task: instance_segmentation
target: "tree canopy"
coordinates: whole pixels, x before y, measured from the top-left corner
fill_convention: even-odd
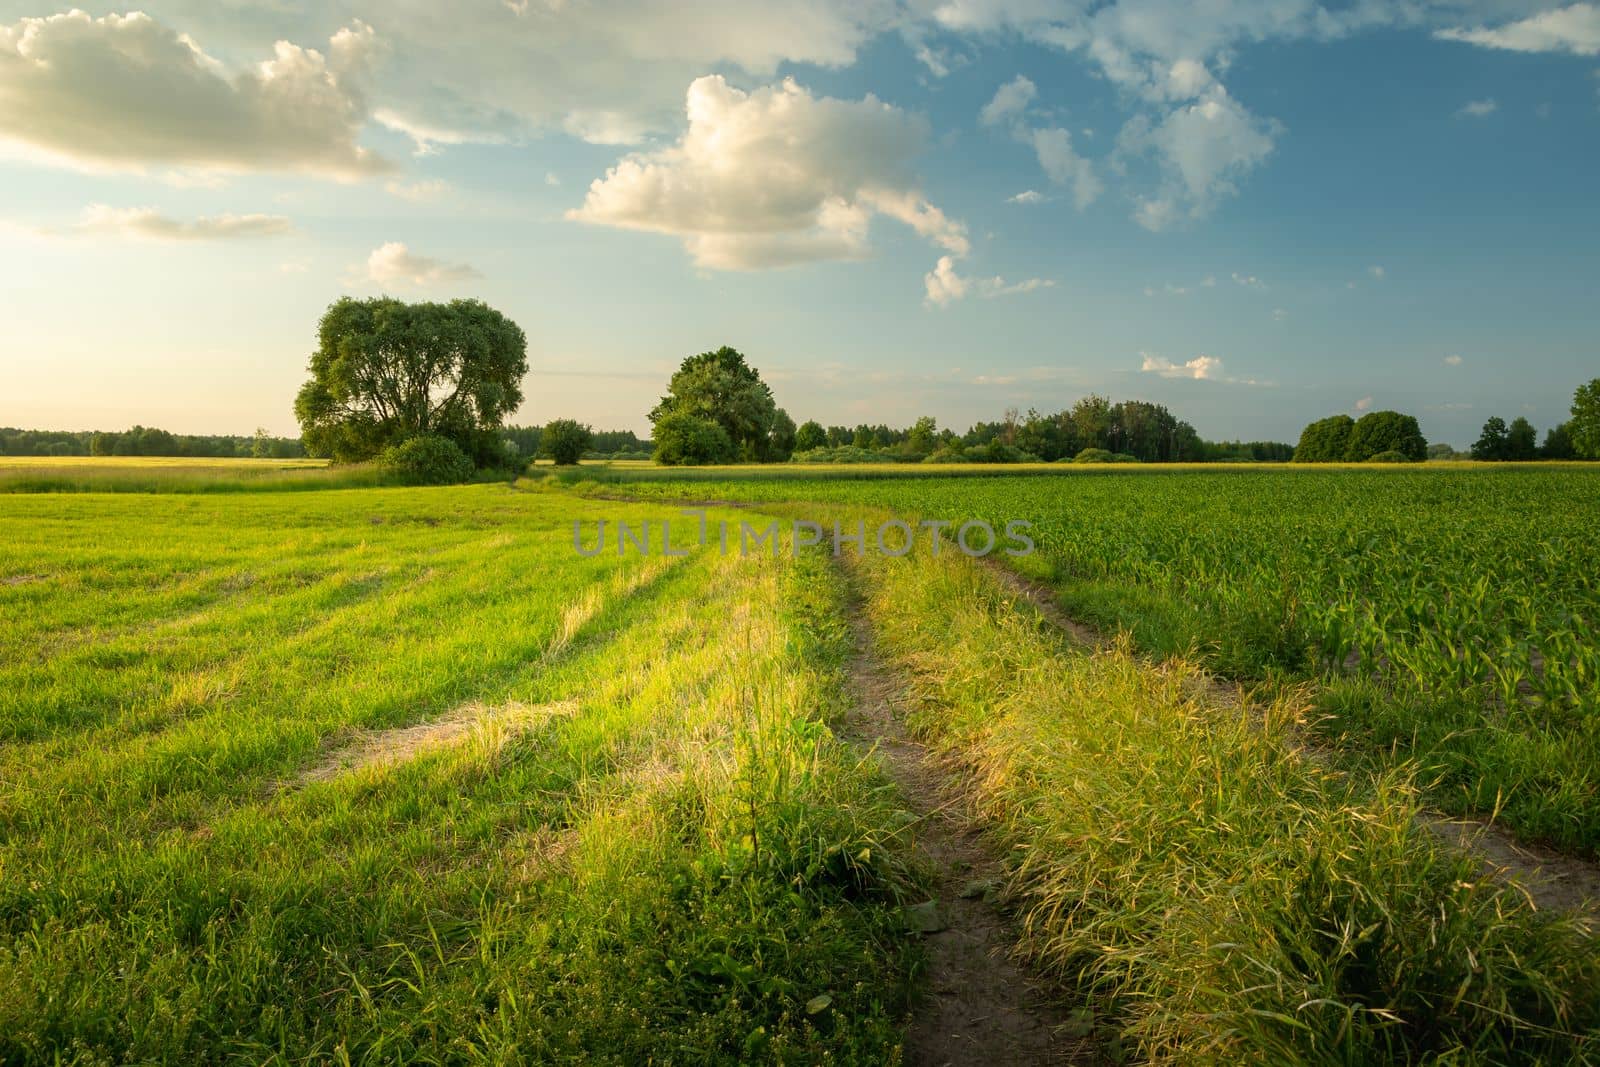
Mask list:
[[[558,465],[576,465],[592,444],[593,434],[591,427],[571,419],[557,419],[549,422],[543,428],[540,440],[540,452],[550,458]]]
[[[684,415],[714,423],[723,430],[735,450],[735,459],[754,462],[786,461],[795,446],[796,429],[792,420],[776,405],[770,388],[762,381],[758,372],[747,364],[744,355],[726,345],[720,349],[686,358],[672,377],[668,393],[650,413],[659,452],[661,421],[669,416]]]
[[[1304,428],[1293,456],[1293,461],[1299,463],[1339,462],[1344,460],[1355,421],[1348,415],[1341,414],[1313,422]]]
[[[1587,459],[1600,459],[1600,377],[1577,388],[1571,408],[1572,417],[1567,426],[1567,434],[1576,456]]]
[[[1337,415],[1306,425],[1292,460],[1301,463],[1340,462],[1365,462],[1385,453],[1397,453],[1406,461],[1419,462],[1427,459],[1428,447],[1415,417],[1392,411],[1367,412],[1358,421],[1347,415]]]
[[[1357,420],[1351,430],[1344,459],[1349,462],[1364,462],[1383,452],[1399,452],[1407,461],[1419,462],[1426,459],[1427,443],[1414,416],[1386,410],[1367,413]]]
[[[310,376],[294,402],[307,452],[341,461],[361,461],[416,436],[437,435],[453,441],[481,467],[502,461],[504,446],[495,429],[522,401],[521,381],[528,369],[524,331],[499,312],[476,300],[410,304],[390,298],[358,300],[346,297],[331,305],[319,323],[319,345],[309,361]]]

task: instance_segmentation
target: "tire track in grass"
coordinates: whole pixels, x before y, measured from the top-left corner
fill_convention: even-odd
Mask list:
[[[847,740],[874,753],[917,820],[917,840],[933,872],[933,899],[910,910],[911,926],[925,933],[928,958],[925,995],[914,1014],[906,1039],[905,1062],[912,1067],[981,1067],[1091,1062],[1093,1049],[1087,1039],[1069,1035],[1076,1020],[1053,1003],[1010,957],[1018,936],[994,899],[1004,879],[1004,866],[960,812],[961,797],[948,785],[948,776],[932,755],[911,737],[895,711],[902,684],[874,653],[872,632],[855,595],[850,596],[849,617],[855,649],[848,671],[850,709],[843,725]]]

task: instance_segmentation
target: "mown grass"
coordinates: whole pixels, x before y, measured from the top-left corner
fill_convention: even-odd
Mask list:
[[[1291,738],[1306,710],[1288,698],[1254,711],[1219,700],[1193,666],[1174,661],[1157,670],[1126,646],[1093,653],[1070,644],[972,562],[946,552],[940,560],[868,560],[856,566],[880,646],[908,677],[913,729],[960,765],[977,814],[1008,858],[1028,955],[1097,1007],[1110,1040],[1147,1059],[1178,1063],[1590,1062],[1600,1054],[1600,950],[1579,920],[1537,912],[1519,889],[1483,876],[1476,859],[1444,847],[1418,822],[1419,791],[1403,768],[1372,780],[1340,774],[1297,750]]]
[[[569,524],[599,506],[480,485],[449,489],[166,497],[75,495],[12,498],[0,517],[0,979],[0,1061],[25,1063],[200,1062],[883,1062],[896,1054],[915,955],[900,922],[904,821],[887,787],[830,734],[845,643],[836,609],[800,561],[578,557]],[[374,762],[338,763],[393,729],[473,715],[471,730]],[[605,504],[606,517],[650,512]]]

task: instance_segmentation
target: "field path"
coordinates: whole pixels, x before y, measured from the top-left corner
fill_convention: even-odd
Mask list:
[[[917,820],[917,841],[934,871],[933,900],[913,910],[923,929],[929,954],[926,995],[915,1014],[906,1040],[905,1061],[911,1067],[995,1067],[1092,1061],[1088,1040],[1063,1036],[1069,1015],[1049,1002],[1010,957],[1015,935],[993,899],[1003,877],[1003,866],[959,812],[960,799],[947,784],[949,774],[929,751],[912,739],[895,711],[901,685],[874,653],[870,626],[857,608],[850,613],[856,650],[849,669],[851,708],[845,723],[844,736],[863,749],[873,749]]]

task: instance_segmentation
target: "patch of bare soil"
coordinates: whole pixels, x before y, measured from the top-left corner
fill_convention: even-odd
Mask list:
[[[1519,843],[1513,835],[1487,821],[1465,817],[1448,818],[1441,815],[1422,819],[1425,827],[1449,843],[1481,857],[1486,873],[1517,884],[1538,908],[1549,910],[1580,910],[1600,916],[1600,864],[1545,848]],[[1041,616],[1087,647],[1102,647],[1106,642],[1102,634],[1064,615],[1049,587],[1022,577],[997,563],[989,569],[1006,588],[1027,601]],[[1207,675],[1206,687],[1211,696],[1231,705],[1247,706],[1248,698],[1237,688],[1222,679]],[[1311,743],[1298,743],[1299,752],[1325,763],[1332,753]]]
[[[9,586],[14,586],[44,581],[47,576],[39,574],[17,574],[0,579],[0,583]]]
[[[1525,890],[1535,906],[1542,909],[1583,911],[1592,917],[1600,917],[1600,865],[1547,848],[1519,843],[1510,834],[1489,822],[1464,816],[1449,817],[1441,815],[1427,818],[1424,823],[1429,830],[1448,842],[1480,857],[1486,872],[1497,877],[1510,879]]]
[[[462,706],[443,717],[407,727],[381,731],[366,731],[351,743],[332,752],[322,761],[302,773],[293,784],[303,786],[374,766],[400,764],[431,751],[479,736],[496,747],[532,726],[554,717],[574,714],[577,703],[565,701],[557,703],[538,705],[509,704],[492,707],[475,703]]]
[[[1069,1034],[1072,1018],[1049,1000],[1009,956],[1015,939],[1012,926],[995,901],[1004,868],[958,811],[960,798],[951,791],[946,770],[909,735],[894,710],[902,686],[874,655],[868,626],[858,614],[852,619],[857,651],[850,670],[851,706],[844,734],[861,747],[873,749],[916,817],[919,844],[935,873],[933,900],[910,910],[914,927],[923,930],[928,950],[928,994],[914,1014],[905,1049],[905,1062],[912,1067],[1001,1067],[1093,1061],[1093,1049],[1087,1039]]]

